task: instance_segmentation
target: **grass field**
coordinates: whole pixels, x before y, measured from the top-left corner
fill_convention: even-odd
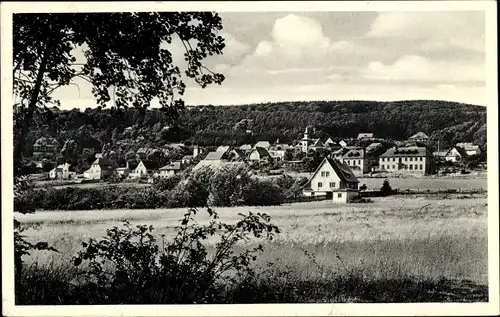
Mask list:
[[[287,270],[291,274],[288,278],[301,281],[326,280],[335,276],[356,276],[365,279],[404,278],[409,277],[434,281],[444,278],[487,285],[487,200],[485,195],[472,197],[468,196],[449,195],[445,196],[428,196],[375,198],[374,203],[341,205],[329,201],[293,204],[276,207],[245,207],[216,209],[222,220],[229,223],[238,220],[238,212],[265,212],[272,216],[273,222],[283,230],[275,241],[266,244],[264,252],[257,261],[257,265],[279,271]],[[30,239],[48,241],[62,252],[58,254],[38,251],[34,254],[27,264],[37,262],[39,266],[52,267],[70,265],[71,259],[80,247],[81,242],[91,237],[101,237],[107,229],[127,219],[133,224],[145,224],[155,226],[158,237],[164,233],[168,238],[174,234],[174,230],[185,209],[168,210],[57,211],[41,212],[29,215],[15,215],[29,228],[26,233]],[[196,218],[199,223],[209,221],[206,213],[202,211]],[[217,241],[208,241],[212,245]]]
[[[408,189],[430,190],[445,189],[487,189],[487,179],[475,177],[465,178],[438,177],[434,178],[428,177],[423,178],[390,178],[388,179],[392,188],[397,188],[401,190]],[[363,178],[359,178],[360,184],[366,184],[369,190],[379,190],[381,187],[384,180],[383,178]]]

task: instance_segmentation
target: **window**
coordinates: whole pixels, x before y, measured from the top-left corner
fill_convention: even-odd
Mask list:
[[[396,160],[396,158],[393,158],[392,161],[395,162]]]
[[[321,188],[322,186],[322,182],[318,182],[318,188]]]
[[[396,169],[396,166],[394,165],[391,166],[393,167],[391,168]]]
[[[361,165],[361,160],[358,160],[358,165]]]
[[[411,164],[409,164],[409,169],[412,170],[413,170],[413,165]]]
[[[413,157],[410,157],[409,160],[412,161],[413,161]]]
[[[384,165],[381,165],[381,169],[384,169]]]
[[[420,170],[423,170],[423,166],[424,165],[420,164]]]
[[[325,174],[326,177],[329,177],[330,175],[329,171],[326,171]]]
[[[331,188],[335,187],[335,182],[330,182],[330,188]]]
[[[322,178],[323,177],[325,176],[325,172],[323,170],[321,173]]]
[[[404,161],[408,161],[408,158],[406,157],[405,156]]]
[[[338,193],[338,198],[342,198],[342,193]]]
[[[420,157],[420,161],[423,161],[423,157]]]

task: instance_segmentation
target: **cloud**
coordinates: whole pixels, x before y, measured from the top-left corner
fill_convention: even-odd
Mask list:
[[[485,27],[485,20],[484,13],[480,12],[383,12],[378,15],[371,25],[370,30],[365,34],[369,37],[382,38],[386,37],[395,38],[403,38],[413,40],[415,46],[422,50],[427,51],[449,49],[450,46],[461,49],[481,52],[485,52],[485,41],[484,37]]]
[[[473,65],[468,63],[464,63],[441,61],[432,61],[421,56],[415,55],[407,55],[400,58],[392,64],[386,65],[379,61],[370,62],[367,67],[361,71],[362,76],[367,79],[378,80],[403,81],[411,81],[434,82],[438,81],[445,82],[474,82],[485,83],[485,69],[484,64],[479,64]]]

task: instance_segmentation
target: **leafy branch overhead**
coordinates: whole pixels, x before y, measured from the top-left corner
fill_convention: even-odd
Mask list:
[[[206,57],[221,54],[225,45],[224,40],[218,33],[222,28],[221,19],[217,13],[207,12],[122,12],[124,13],[32,14],[15,14],[14,19],[14,52],[13,57],[14,91],[19,101],[17,105],[26,107],[29,116],[39,107],[60,103],[51,96],[54,90],[61,86],[70,85],[73,79],[81,78],[92,84],[92,92],[98,104],[104,107],[112,99],[117,107],[132,106],[145,110],[156,97],[163,108],[175,114],[184,104],[181,98],[186,88],[178,61],[173,60],[169,44],[176,40],[180,41],[185,51],[184,58],[187,65],[184,75],[192,79],[203,88],[212,83],[221,84],[224,79],[223,75],[209,70],[202,62]],[[82,48],[86,61],[79,64],[73,54],[76,48]]]

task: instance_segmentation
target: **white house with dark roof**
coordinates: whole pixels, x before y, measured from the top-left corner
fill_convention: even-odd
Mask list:
[[[59,179],[64,180],[75,179],[76,177],[76,173],[69,163],[65,163],[58,166],[49,171],[49,178],[52,179]]]
[[[432,173],[434,169],[434,160],[432,155],[426,147],[421,147],[414,146],[410,147],[394,147],[389,149],[379,157],[379,171],[384,172],[427,175]]]
[[[355,175],[361,175],[370,171],[370,167],[368,163],[368,160],[363,149],[351,149],[343,155],[341,159],[342,162],[349,166],[352,171],[353,171]]]
[[[173,176],[180,172],[182,169],[182,162],[180,161],[174,161],[169,164],[160,168],[157,174],[159,176],[157,177],[165,178]]]
[[[408,141],[420,142],[424,143],[428,141],[429,140],[429,136],[423,132],[419,132],[415,134],[408,138]]]
[[[97,180],[98,179],[103,179],[109,177],[114,174],[115,169],[119,166],[117,166],[116,162],[102,157],[102,154],[96,154],[96,160],[92,164],[90,168],[83,173],[84,178]]]
[[[456,163],[457,162],[461,162],[468,157],[466,150],[461,147],[456,146],[451,148],[450,148],[444,156],[444,159],[447,161]]]
[[[269,158],[271,158],[271,156],[268,150],[264,148],[260,147],[255,147],[249,154],[248,158],[250,162],[251,161],[256,162],[265,160]]]
[[[346,203],[359,196],[359,192],[358,187],[359,181],[349,167],[345,164],[337,160],[325,157],[316,170],[304,186],[303,193],[306,196],[323,196],[334,201]]]

